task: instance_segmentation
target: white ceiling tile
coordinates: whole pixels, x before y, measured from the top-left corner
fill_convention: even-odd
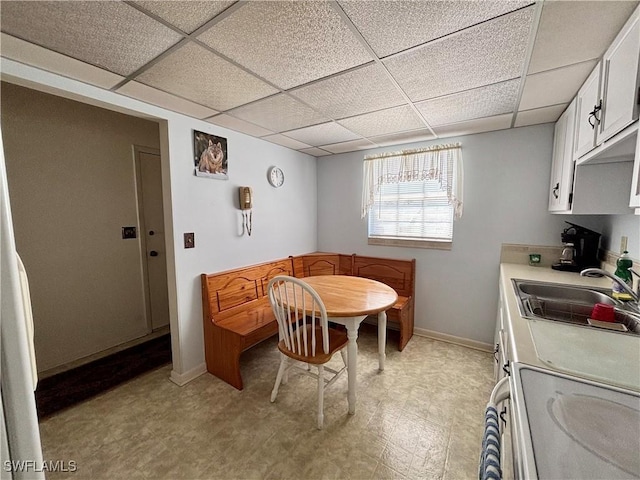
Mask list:
[[[331,155],[331,153],[316,147],[310,147],[312,148],[302,149],[299,151],[316,157],[326,156]]]
[[[47,49],[12,36],[2,33],[0,42],[2,50],[2,56],[29,65],[103,88],[109,89],[121,82],[124,77],[64,55]]]
[[[638,1],[553,1],[544,3],[541,18],[529,67],[530,74],[601,57],[638,4]]]
[[[410,106],[400,106],[388,109],[339,120],[341,124],[350,130],[359,134],[365,137],[394,133],[409,130],[413,130],[426,126],[423,122]]]
[[[389,58],[383,62],[412,101],[420,101],[485,85],[519,77],[523,68],[530,27],[533,17],[533,6],[524,9],[468,29],[460,33],[428,44],[423,47]]]
[[[377,147],[377,145],[366,139],[355,140],[328,145],[323,145],[321,148],[329,151],[334,154],[344,153],[349,152],[361,150],[372,149]]]
[[[428,129],[420,129],[412,131],[399,133],[368,138],[379,146],[388,146],[422,141],[431,140],[436,138],[432,132]]]
[[[223,11],[236,1],[218,1],[210,0],[206,1],[180,0],[137,0],[134,3],[154,14],[187,33],[191,33],[212,18]]]
[[[262,137],[262,139],[291,149],[298,150],[311,147],[306,144],[280,134],[275,134]]]
[[[58,52],[122,75],[129,75],[183,38],[177,33],[123,2],[99,1],[52,1],[32,2],[11,1],[2,3],[2,31],[9,34]]]
[[[405,100],[384,71],[383,67],[373,64],[293,90],[290,93],[333,119],[337,119],[382,109],[403,104]]]
[[[437,98],[416,104],[416,106],[431,126],[449,124],[479,118],[489,117],[514,111],[520,84],[520,80],[516,79]]]
[[[318,146],[324,144],[331,144],[358,139],[357,135],[334,122],[330,122],[303,128],[283,133],[289,137],[313,146]]]
[[[368,1],[348,1],[340,0],[340,5],[379,57],[383,57],[427,42],[517,9],[531,3],[531,1],[416,1],[390,1],[386,0]]]
[[[326,2],[314,1],[284,2],[278,1],[260,1],[247,3],[231,15],[218,23],[198,37],[203,42],[283,89],[287,89],[371,61],[371,57],[338,15]]]
[[[116,90],[116,92],[155,105],[196,118],[201,119],[214,115],[219,112],[212,109],[175,96],[140,83],[131,81]]]
[[[530,110],[520,111],[517,114],[516,121],[514,126],[519,127],[544,123],[556,122],[566,108],[568,104],[562,104],[558,105],[550,106]]]
[[[192,43],[183,46],[162,59],[137,77],[138,81],[221,111],[241,105],[275,93],[277,90],[253,76],[200,46]]]
[[[205,120],[208,122],[214,124],[256,137],[260,137],[273,134],[274,132],[245,121],[226,114],[221,114]]]
[[[236,117],[253,123],[276,132],[280,132],[320,123],[326,122],[330,119],[318,113],[311,108],[301,103],[297,100],[286,94],[279,94],[235,109],[228,113]]]
[[[559,68],[527,76],[522,96],[519,107],[520,110],[525,110],[564,103],[569,103],[594,67],[598,61],[592,60],[561,68]]]
[[[434,132],[440,137],[448,137],[466,135],[510,128],[512,118],[512,114],[505,114],[492,117],[472,120],[448,125],[439,126],[433,128]]]

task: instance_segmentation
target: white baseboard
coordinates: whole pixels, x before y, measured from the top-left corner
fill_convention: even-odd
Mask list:
[[[473,340],[455,336],[438,332],[420,328],[414,328],[414,334],[416,335],[463,346],[474,349],[491,353],[493,350],[493,345]]]
[[[198,377],[207,372],[206,363],[203,363],[182,374],[177,373],[174,369],[171,371],[170,378],[171,381],[179,386],[183,386]]]

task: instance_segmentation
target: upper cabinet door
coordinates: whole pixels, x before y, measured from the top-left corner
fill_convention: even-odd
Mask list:
[[[576,124],[574,148],[574,154],[573,158],[577,159],[590,151],[595,147],[596,131],[601,115],[600,90],[600,77],[601,61],[594,69],[578,92],[576,99]]]
[[[602,96],[603,102],[601,123],[597,133],[597,145],[611,137],[638,118],[638,100],[640,49],[640,9],[636,9],[605,54],[602,59],[603,71]]]
[[[640,208],[640,139],[636,139],[636,150],[634,166],[632,176],[632,185],[631,190],[630,201],[629,206],[633,208]]]
[[[569,213],[571,209],[571,204],[575,163],[573,159],[574,130],[576,106],[576,100],[574,100],[560,117],[555,126],[555,132],[550,191],[549,198],[549,211],[558,213],[561,212]]]

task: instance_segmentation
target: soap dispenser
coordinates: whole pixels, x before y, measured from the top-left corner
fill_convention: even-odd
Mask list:
[[[629,269],[633,267],[633,262],[629,256],[628,251],[625,250],[621,256],[618,259],[616,263],[616,269],[614,273],[616,276],[622,280],[631,288],[633,287],[633,283],[632,274]],[[622,288],[617,282],[613,282],[613,293],[625,293]]]

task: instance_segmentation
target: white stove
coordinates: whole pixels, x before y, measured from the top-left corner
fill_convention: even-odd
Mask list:
[[[510,404],[515,476],[520,478],[559,479],[640,479],[640,393],[521,364],[512,364],[510,383],[511,391]]]

